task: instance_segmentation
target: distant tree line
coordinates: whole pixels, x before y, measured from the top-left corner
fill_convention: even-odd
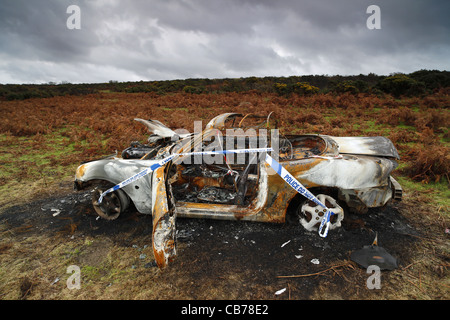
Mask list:
[[[190,94],[235,92],[245,92],[252,91],[262,93],[276,93],[280,95],[287,95],[294,94],[309,95],[319,93],[343,93],[347,92],[353,94],[361,93],[384,94],[390,94],[396,97],[405,96],[419,96],[429,94],[441,88],[450,87],[450,71],[420,70],[409,74],[398,73],[385,76],[375,74],[346,76],[313,75],[281,77],[254,77],[214,79],[198,78],[175,80],[127,82],[121,82],[112,80],[107,83],[73,84],[65,82],[58,84],[54,83],[40,84],[0,84],[0,100],[22,100],[32,98],[41,98],[66,95],[82,95],[103,92],[124,92],[128,93],[151,92],[161,95],[179,92]]]

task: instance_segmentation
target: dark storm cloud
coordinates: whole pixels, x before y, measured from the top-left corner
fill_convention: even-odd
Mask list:
[[[204,77],[210,78],[304,74],[342,74],[410,72],[420,69],[449,69],[450,44],[448,35],[450,30],[448,15],[450,1],[392,0],[325,0],[319,1],[283,0],[278,1],[236,0],[135,0],[131,1],[81,0],[59,0],[15,1],[3,0],[0,5],[0,82],[29,82],[52,81],[91,82],[114,80],[166,79]],[[72,3],[81,8],[81,30],[70,30],[66,28],[67,8]],[[381,30],[369,30],[366,26],[367,6],[377,4],[381,10]]]

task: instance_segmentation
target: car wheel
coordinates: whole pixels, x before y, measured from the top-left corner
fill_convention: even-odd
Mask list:
[[[98,199],[103,192],[109,189],[108,187],[98,186],[92,192],[92,203],[95,210],[98,215],[103,218],[107,220],[114,220],[118,218],[120,214],[124,212],[128,207],[130,202],[128,197],[125,192],[119,189],[105,195],[101,203],[98,203]]]
[[[299,223],[307,230],[310,231],[318,231],[319,226],[327,210],[321,206],[310,200],[305,200],[298,208]],[[334,198],[328,195],[324,194],[320,194],[316,196],[319,201],[324,204],[330,211],[334,213],[330,219],[330,230],[334,229],[341,226],[341,223],[344,217],[344,211]]]

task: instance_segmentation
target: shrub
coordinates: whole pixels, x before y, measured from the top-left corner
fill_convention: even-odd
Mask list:
[[[338,82],[338,83],[334,85],[333,91],[337,93],[347,93],[356,94],[360,92],[355,81],[352,81],[348,80],[350,81],[346,81]]]
[[[191,94],[199,94],[204,92],[205,90],[205,88],[203,87],[197,87],[188,85],[183,87],[183,92]]]
[[[318,93],[319,92],[319,88],[311,85],[307,82],[297,82],[293,84],[289,83],[290,84],[281,83],[274,83],[273,87],[276,93],[281,96],[284,95],[290,95],[291,93],[295,93],[306,96]]]
[[[275,92],[280,95],[285,95],[289,93],[289,89],[287,84],[281,83],[275,83],[273,87],[274,87]]]
[[[409,77],[417,81],[424,83],[427,89],[433,90],[448,87],[450,86],[450,71],[426,70],[420,70],[409,74]]]
[[[298,83],[294,84],[294,89],[293,91],[299,94],[304,95],[310,95],[315,94],[319,92],[319,88],[311,85],[307,82],[296,82]]]
[[[400,97],[402,95],[410,96],[422,94],[426,92],[424,83],[415,80],[403,74],[395,74],[395,75],[387,77],[382,80],[377,84],[377,88],[378,88],[384,92],[391,94],[396,97]]]

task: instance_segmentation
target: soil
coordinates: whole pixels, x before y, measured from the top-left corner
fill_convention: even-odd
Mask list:
[[[21,298],[38,299],[158,299],[172,300],[249,299],[255,300],[342,299],[385,299],[448,298],[447,292],[420,296],[420,292],[402,291],[402,287],[406,282],[401,272],[417,262],[422,233],[402,213],[403,202],[372,210],[363,215],[347,215],[341,228],[331,230],[326,238],[322,238],[315,232],[308,232],[294,222],[281,224],[177,218],[177,257],[165,270],[158,269],[152,257],[151,242],[152,223],[151,216],[139,214],[133,209],[112,222],[98,218],[91,205],[89,192],[67,192],[55,196],[47,197],[6,209],[0,215],[0,224],[9,238],[1,243],[0,258],[8,259],[6,254],[14,255],[15,260],[26,259],[28,275],[34,266],[50,263],[59,264],[59,268],[53,267],[47,276],[43,270],[38,277],[35,272],[19,281]],[[367,285],[368,272],[350,259],[351,252],[372,244],[377,233],[378,244],[398,260],[398,268],[393,271],[381,271],[381,289],[369,289]],[[63,280],[56,287],[50,280],[69,277],[60,272],[70,264],[79,265],[82,269],[82,280],[85,284],[85,290],[68,291]],[[67,246],[64,257],[52,254],[58,245]],[[31,253],[22,247],[41,247],[41,255]],[[84,275],[87,267],[95,269],[100,273]],[[16,298],[3,292],[5,299]]]

